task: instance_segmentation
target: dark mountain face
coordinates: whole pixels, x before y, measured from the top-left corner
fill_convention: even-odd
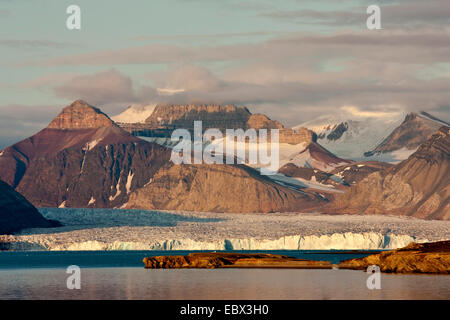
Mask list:
[[[0,177],[29,199],[35,206],[98,207],[116,207],[124,204],[132,191],[144,185],[162,165],[170,159],[170,150],[158,145],[137,138],[121,129],[102,112],[82,101],[78,100],[66,108],[51,122],[49,126],[35,135],[3,150],[0,157]]]
[[[334,128],[333,129],[326,137],[329,140],[334,141],[339,139],[348,129],[348,123],[346,122],[342,122]]]
[[[331,212],[350,213],[406,215],[420,218],[450,220],[450,127],[444,126],[434,134],[414,153],[407,159],[395,166],[372,173],[351,188],[341,196],[337,197],[329,210]]]
[[[0,234],[11,234],[26,228],[40,228],[55,227],[60,225],[58,222],[45,219],[31,203],[6,183],[0,180]]]
[[[420,146],[421,144],[426,142],[428,138],[440,128],[444,122],[437,119],[425,113],[420,114],[414,113],[410,113],[405,118],[402,124],[399,126],[388,136],[374,149],[364,154],[366,156],[372,156],[377,154],[395,151],[404,148],[409,150],[413,150]]]

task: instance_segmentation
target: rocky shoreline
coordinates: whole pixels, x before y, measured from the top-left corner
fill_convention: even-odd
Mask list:
[[[440,241],[438,242],[426,243],[420,244],[412,243],[403,248],[370,255],[366,257],[347,260],[343,261],[336,266],[327,261],[318,261],[303,259],[298,259],[287,256],[261,253],[255,254],[250,254],[219,252],[208,252],[192,253],[185,256],[161,256],[147,257],[143,259],[146,269],[166,269],[189,268],[211,269],[220,268],[285,268],[308,269],[330,269],[334,268],[358,270],[366,270],[368,266],[375,265],[380,267],[381,272],[394,273],[418,273],[441,274],[450,274],[450,241]]]
[[[403,248],[372,255],[365,257],[342,261],[339,265],[340,269],[364,270],[371,265],[376,265],[380,267],[381,272],[392,273],[419,273],[442,274],[450,274],[450,241],[438,241],[440,242],[424,243],[422,244],[412,243]]]
[[[163,256],[147,257],[143,259],[146,268],[151,269],[195,268],[207,269],[224,268],[270,268],[325,269],[332,269],[332,264],[327,261],[317,261],[302,259],[298,259],[282,255],[264,254],[247,254],[218,252],[205,252],[203,253],[192,253],[186,256]]]

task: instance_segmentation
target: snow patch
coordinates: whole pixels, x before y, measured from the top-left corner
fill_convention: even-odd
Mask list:
[[[129,107],[123,112],[118,115],[111,117],[113,121],[121,123],[145,123],[145,121],[154,111],[156,104],[152,104],[146,105],[136,104],[138,105],[133,105]]]
[[[94,140],[90,142],[86,143],[85,147],[82,149],[88,151],[93,149],[102,139],[97,139],[95,140]]]
[[[127,193],[128,195],[131,191],[131,188],[132,180],[134,176],[134,172],[133,174],[131,170],[130,171],[127,178],[126,187]]]
[[[116,194],[114,196],[110,196],[109,199],[110,201],[114,201],[121,193],[120,186],[121,177],[119,177],[119,179],[115,188],[116,188]],[[112,186],[111,189],[113,188]]]
[[[88,203],[88,206],[95,203],[96,201],[96,200],[92,195],[91,198]]]
[[[371,150],[381,143],[394,129],[400,125],[406,115],[404,112],[364,112],[357,109],[343,106],[340,111],[331,115],[324,115],[312,120],[293,127],[293,129],[304,127],[314,131],[318,136],[318,143],[339,157],[347,159],[358,160],[364,158],[364,152]],[[326,137],[337,128],[342,122],[347,126],[347,130],[336,140],[331,140]]]

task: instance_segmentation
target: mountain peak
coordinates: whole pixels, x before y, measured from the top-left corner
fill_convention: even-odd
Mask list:
[[[115,123],[105,114],[99,109],[82,100],[78,99],[71,104],[65,107],[57,117],[49,124],[47,128],[54,129],[84,129],[88,128],[111,127],[115,126]]]

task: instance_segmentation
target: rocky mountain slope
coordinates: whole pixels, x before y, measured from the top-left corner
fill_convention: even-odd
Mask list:
[[[357,162],[335,168],[329,172],[311,168],[303,167],[299,167],[292,163],[289,163],[280,168],[278,172],[283,174],[289,177],[300,178],[304,179],[308,181],[317,182],[324,184],[332,185],[338,187],[344,186],[345,188],[362,180],[368,175],[372,173],[392,166],[391,164],[382,162],[370,161],[365,162]]]
[[[312,141],[313,142],[308,143],[304,148],[293,154],[289,157],[285,159],[280,159],[280,162],[284,165],[288,163],[294,164],[299,167],[303,167],[317,169],[325,172],[329,172],[340,166],[347,165],[352,163],[352,161],[340,158],[336,156],[332,153],[323,147],[319,144]]]
[[[175,165],[171,164],[160,170],[148,184],[132,193],[126,208],[155,209],[180,210],[190,211],[211,212],[247,213],[258,212],[266,213],[271,212],[290,212],[308,209],[325,201],[315,193],[295,191],[277,184],[266,177],[261,175],[255,170],[243,165]]]
[[[423,144],[406,160],[392,167],[372,173],[351,188],[341,196],[337,196],[331,207],[326,210],[332,212],[351,213],[405,215],[412,216],[419,218],[450,220],[450,127],[444,126]]]
[[[11,234],[26,228],[43,228],[61,226],[58,222],[52,220],[48,220],[43,217],[33,205],[6,183],[0,180],[0,234]]]
[[[443,125],[450,125],[423,112],[421,113],[411,113],[407,114],[403,122],[378,145],[372,150],[365,153],[365,156],[372,156],[374,155],[392,152],[402,149],[411,150],[415,150]]]
[[[119,128],[109,117],[96,108],[78,99],[67,107],[44,129],[33,136],[3,150],[0,154],[0,178],[20,192],[36,206],[63,207],[117,207],[126,202],[130,193],[145,184],[162,165],[167,162],[170,156],[170,151],[162,146],[144,141]]]

